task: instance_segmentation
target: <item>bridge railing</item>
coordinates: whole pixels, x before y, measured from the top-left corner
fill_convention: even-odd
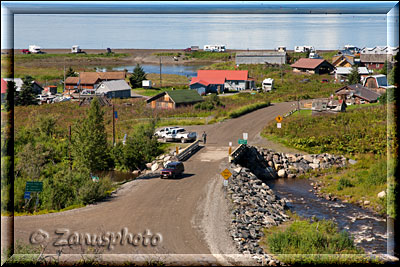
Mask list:
[[[232,152],[229,156],[229,162],[233,162],[244,150],[245,152],[246,146],[245,144],[242,144],[239,146],[233,151]]]
[[[179,161],[185,160],[189,157],[195,152],[198,150],[199,146],[200,140],[198,140],[196,141],[184,149],[176,156]]]

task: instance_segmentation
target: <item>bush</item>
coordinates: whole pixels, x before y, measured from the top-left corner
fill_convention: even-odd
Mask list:
[[[330,254],[345,253],[347,254],[360,253],[360,250],[355,246],[353,240],[346,231],[339,232],[335,223],[331,221],[324,220],[311,223],[304,220],[296,220],[284,231],[277,232],[275,231],[267,237],[267,241],[269,252],[275,254]]]
[[[112,187],[112,183],[109,177],[107,176],[103,178],[100,178],[98,182],[96,182],[92,181],[91,177],[89,176],[85,179],[84,183],[78,192],[79,199],[84,203],[82,204],[90,204],[102,199],[108,195],[108,191],[110,191]]]
[[[261,103],[257,103],[248,105],[240,108],[231,112],[230,112],[228,116],[231,118],[235,118],[251,112],[255,110],[260,109],[266,107],[270,105],[270,102],[263,102]]]
[[[354,186],[353,185],[347,178],[341,177],[338,182],[337,189],[338,191],[343,190],[343,188],[350,187]]]

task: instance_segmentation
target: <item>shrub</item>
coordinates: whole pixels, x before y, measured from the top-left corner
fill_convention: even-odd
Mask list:
[[[353,185],[350,181],[349,179],[342,177],[341,177],[338,182],[337,186],[337,190],[342,190],[347,187],[352,187]]]
[[[268,249],[270,253],[277,254],[335,254],[344,252],[347,254],[358,253],[361,251],[356,248],[352,239],[347,232],[339,232],[335,223],[331,221],[325,220],[310,223],[310,222],[303,220],[295,220],[286,230],[277,232],[275,231],[267,237]]]
[[[231,118],[235,118],[251,112],[255,110],[260,109],[266,107],[270,105],[270,102],[264,102],[260,103],[257,103],[248,105],[240,108],[229,113],[229,117]]]

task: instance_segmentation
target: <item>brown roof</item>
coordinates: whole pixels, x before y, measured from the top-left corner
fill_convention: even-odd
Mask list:
[[[80,84],[95,84],[100,81],[105,80],[124,80],[126,76],[126,74],[123,70],[123,72],[81,72],[79,76],[77,77],[68,77],[65,81],[66,84],[77,84],[80,79]]]
[[[124,80],[126,76],[126,72],[122,71],[122,72],[98,72],[100,79],[105,80]]]
[[[298,59],[295,63],[290,66],[293,68],[298,68],[313,69],[317,68],[319,65],[326,61],[328,63],[325,59],[319,59],[303,58]]]
[[[383,63],[387,60],[391,62],[393,59],[394,58],[390,55],[382,54],[361,54],[360,57],[360,61],[364,63],[364,62],[369,63]]]

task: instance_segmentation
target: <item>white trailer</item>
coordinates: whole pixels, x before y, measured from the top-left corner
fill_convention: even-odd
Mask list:
[[[29,51],[30,53],[39,54],[37,53],[42,53],[41,49],[42,48],[36,45],[29,45]]]
[[[152,88],[152,84],[151,80],[143,80],[142,83],[142,88]]]
[[[273,90],[274,88],[274,79],[270,78],[266,78],[268,79],[264,79],[262,83],[262,87],[263,91],[267,92]]]
[[[77,45],[73,45],[71,49],[71,53],[81,53],[81,50],[79,46]]]
[[[226,50],[225,45],[204,45],[204,49],[203,49],[204,51],[215,52],[225,52]]]
[[[295,52],[308,52],[306,51],[314,52],[315,50],[313,46],[295,46],[294,51]]]

